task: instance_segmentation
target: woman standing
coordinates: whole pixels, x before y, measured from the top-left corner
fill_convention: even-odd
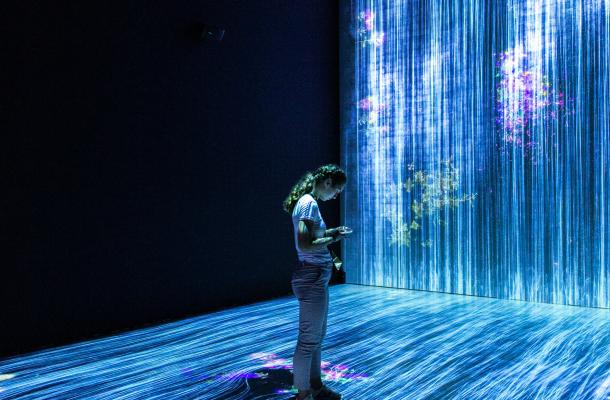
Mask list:
[[[321,167],[312,173],[307,173],[294,187],[284,202],[284,209],[292,215],[295,242],[299,263],[293,274],[292,283],[293,292],[299,301],[299,330],[297,344],[293,362],[294,386],[299,390],[296,399],[318,400],[327,399],[340,399],[341,395],[331,390],[321,382],[321,344],[326,332],[328,309],[328,283],[331,277],[333,264],[328,245],[341,240],[352,231],[346,227],[327,229],[319,210],[317,201],[327,201],[335,198],[343,189],[347,180],[345,172],[338,166],[330,164]]]

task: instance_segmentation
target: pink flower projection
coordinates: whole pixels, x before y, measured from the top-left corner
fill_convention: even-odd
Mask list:
[[[358,373],[346,365],[340,364],[334,365],[326,361],[322,361],[322,377],[324,381],[347,382],[357,380],[362,380],[370,377],[364,373]],[[291,361],[277,356],[276,354],[270,353],[255,353],[250,356],[251,359],[263,362],[261,368],[268,369],[292,369],[292,365]]]
[[[386,41],[386,36],[384,32],[374,30],[375,14],[370,10],[365,10],[359,14],[358,19],[359,24],[358,33],[358,39],[362,46],[362,47],[366,47],[367,45],[371,45],[375,47],[380,47]]]
[[[531,154],[532,150],[537,144],[533,137],[533,129],[553,121],[558,121],[565,123],[562,118],[573,112],[573,99],[567,98],[564,92],[554,87],[548,77],[542,73],[537,59],[517,48],[496,55],[496,121],[496,125],[501,133],[501,140],[506,144],[523,148],[526,154]]]
[[[358,108],[365,112],[365,117],[361,120],[361,124],[368,125],[372,125],[377,123],[379,119],[380,112],[386,109],[387,105],[381,102],[374,96],[370,96],[360,100],[358,103]]]

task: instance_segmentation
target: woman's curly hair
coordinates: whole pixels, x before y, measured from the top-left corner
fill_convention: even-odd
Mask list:
[[[317,183],[321,182],[328,178],[331,178],[333,186],[334,187],[345,184],[347,180],[346,174],[339,166],[332,164],[328,164],[320,167],[313,172],[307,172],[293,187],[290,193],[284,201],[283,204],[283,208],[286,212],[291,214],[295,205],[301,196],[312,191]]]

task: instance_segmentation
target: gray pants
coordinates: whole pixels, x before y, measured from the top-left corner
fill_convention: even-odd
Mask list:
[[[328,309],[328,283],[332,274],[332,263],[325,266],[319,266],[300,263],[293,274],[292,283],[293,292],[299,301],[299,330],[297,344],[293,362],[294,386],[299,390],[309,390],[311,381],[319,381],[321,377],[321,345],[326,333]]]

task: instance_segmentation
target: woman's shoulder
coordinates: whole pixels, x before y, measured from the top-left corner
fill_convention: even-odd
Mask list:
[[[312,206],[317,206],[317,202],[311,194],[307,193],[300,197],[295,205],[295,210],[300,209],[306,209],[311,207]]]
[[[315,199],[310,193],[306,193],[302,195],[300,199],[306,199],[308,201],[315,201]]]
[[[298,201],[298,202],[302,204],[309,203],[317,203],[314,197],[309,193],[306,193],[300,197]]]

